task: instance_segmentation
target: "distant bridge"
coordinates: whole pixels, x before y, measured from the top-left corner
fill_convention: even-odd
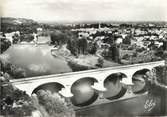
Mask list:
[[[71,89],[74,83],[75,83],[79,80],[84,79],[89,79],[93,81],[92,87],[97,90],[103,91],[105,90],[104,83],[105,79],[112,74],[117,73],[122,73],[124,77],[122,80],[122,83],[124,83],[128,85],[133,85],[132,78],[134,74],[138,71],[143,70],[147,70],[151,71],[154,67],[160,66],[164,66],[165,65],[165,61],[158,61],[154,62],[144,63],[130,65],[120,66],[106,68],[90,70],[85,71],[75,72],[60,74],[51,75],[35,77],[20,79],[18,79],[10,80],[11,83],[21,90],[26,91],[27,94],[31,96],[33,92],[34,93],[41,88],[41,86],[51,83],[55,83],[58,84],[59,89],[58,90],[59,93],[66,97],[70,97],[74,94],[71,93]]]

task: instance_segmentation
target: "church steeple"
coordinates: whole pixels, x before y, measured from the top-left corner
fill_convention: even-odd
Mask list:
[[[99,22],[99,29],[101,29],[101,24]]]

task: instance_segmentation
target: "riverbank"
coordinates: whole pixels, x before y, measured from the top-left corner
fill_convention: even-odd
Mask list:
[[[103,68],[116,66],[121,65],[112,61],[106,60],[101,56],[94,54],[81,54],[77,56],[72,55],[70,51],[66,48],[66,45],[64,45],[60,48],[52,49],[51,52],[54,57],[58,57],[61,56],[67,60],[68,64],[73,71],[80,71],[84,70],[93,69]]]
[[[22,45],[13,45],[7,50],[2,54],[1,53],[0,58],[3,58],[4,62],[4,67],[5,71],[9,71],[5,69],[8,68],[8,64],[12,64],[9,66],[15,66],[16,69],[19,68],[19,72],[18,73],[22,73],[23,75],[24,76],[20,76],[17,74],[17,76],[12,78],[18,78],[27,77],[25,78],[31,77],[45,75],[57,74],[64,73],[79,71],[92,69],[96,69],[106,67],[110,67],[119,65],[117,63],[103,59],[103,58],[96,55],[91,55],[91,54],[75,56],[71,54],[71,53],[66,47],[66,45],[61,46],[63,47],[53,48],[53,46],[45,45],[41,45],[35,46],[31,44],[28,45],[24,44]],[[23,71],[25,72],[20,72]]]

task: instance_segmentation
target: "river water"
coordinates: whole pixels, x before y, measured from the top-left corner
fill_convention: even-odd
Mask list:
[[[55,74],[59,73],[72,72],[72,70],[68,64],[68,63],[64,57],[62,56],[55,57],[51,55],[51,50],[53,47],[46,44],[43,44],[36,46],[34,44],[28,43],[24,43],[17,45],[13,45],[6,51],[1,55],[4,58],[9,61],[17,67],[19,67],[23,68],[26,72],[26,77],[30,77],[44,75]],[[92,113],[96,113],[92,115],[99,115],[100,111],[101,113],[103,109],[102,110],[101,106],[98,106],[99,110],[97,109],[92,109],[92,111],[85,111],[81,112],[82,113],[91,113],[90,116]],[[127,106],[132,102],[125,102],[127,103],[123,103],[121,106],[123,106],[122,111],[125,111],[125,108],[129,107]],[[146,99],[141,99],[140,101],[142,101],[141,106],[139,106],[140,114],[141,112],[140,107],[142,107],[147,99],[150,99],[147,97],[144,98]],[[112,107],[116,107],[111,105],[110,107],[106,106],[106,114],[107,113],[109,114],[111,110],[107,108],[110,108],[115,109]],[[133,103],[132,108],[130,108],[135,110],[132,111],[136,111],[134,108],[136,106],[134,102]],[[137,99],[136,98],[135,102],[138,102],[140,100]],[[36,106],[39,107],[41,106],[36,104]],[[106,61],[105,64],[109,65]],[[87,95],[89,94],[90,93],[89,91]],[[109,93],[111,94],[111,90]],[[34,99],[32,100],[36,100],[38,99]],[[80,114],[80,112],[79,111],[79,116]],[[116,105],[118,106],[120,104]],[[114,113],[114,112],[115,111],[111,112]],[[131,113],[131,111],[128,112]],[[113,86],[115,86],[114,84]],[[108,97],[108,94],[107,95]],[[119,108],[120,106],[118,107]],[[96,111],[97,110],[99,111]]]
[[[44,45],[34,46],[34,44],[21,44],[19,45],[13,45],[6,51],[1,55],[4,59],[9,61],[17,67],[23,68],[26,72],[26,77],[31,77],[36,76],[53,74],[60,73],[71,72],[72,70],[68,65],[65,59],[66,58],[60,57],[62,56],[57,57],[53,57],[50,50],[54,47],[50,46],[49,46],[45,44]]]
[[[46,40],[43,39],[43,37],[41,43],[36,46],[33,43],[23,42],[22,43],[10,46],[4,53],[0,55],[3,59],[8,61],[13,64],[17,67],[22,68],[24,71],[25,69],[26,77],[30,77],[46,75],[54,74],[65,73],[75,71],[91,69],[91,67],[81,66],[79,64],[75,63],[72,64],[74,65],[69,64],[65,55],[61,55],[65,53],[69,50],[66,50],[65,48],[59,51],[53,51],[56,52],[56,56],[53,56],[52,52],[51,51],[53,48],[54,47],[47,44],[46,45]],[[78,60],[80,61],[84,60],[84,59],[90,63],[96,64],[98,57],[91,55],[84,56],[86,57],[82,57]],[[104,60],[103,67],[119,66],[118,65],[120,64],[106,60]],[[72,60],[72,62],[75,57],[73,56],[71,60]],[[92,66],[88,64],[87,64],[87,66]]]

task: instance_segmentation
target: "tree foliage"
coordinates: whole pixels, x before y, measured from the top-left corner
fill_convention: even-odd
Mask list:
[[[57,30],[55,31],[54,31],[50,34],[51,38],[51,44],[55,44],[60,45],[65,44],[69,41],[67,40],[70,40],[74,37],[72,36],[76,34],[72,34],[74,33],[68,30],[61,31],[59,30],[60,31]]]
[[[75,115],[74,111],[67,103],[58,93],[52,93],[49,91],[39,90],[37,93],[38,101],[39,99],[39,104],[40,104],[45,107],[46,110],[50,116],[59,117],[74,117]]]
[[[79,54],[86,54],[87,53],[88,43],[86,38],[81,38],[83,39],[79,39],[78,42],[78,48]]]
[[[17,78],[15,79],[19,78],[22,78],[26,76],[26,74],[24,70],[24,69],[17,67],[8,61],[1,58],[0,57],[0,61],[1,67],[0,72],[4,74],[5,76],[5,74],[8,75],[9,80],[11,78]]]
[[[8,49],[11,45],[11,42],[4,37],[5,38],[0,38],[0,48],[1,46],[0,51],[2,53]]]
[[[7,116],[11,116],[9,115],[16,116],[30,116],[33,110],[35,110],[35,107],[34,107],[30,97],[23,91],[20,90],[13,87],[8,81],[3,81],[5,80],[0,79],[0,90],[1,88],[0,95],[0,115]],[[4,82],[8,84],[9,85],[4,85],[3,86]]]

